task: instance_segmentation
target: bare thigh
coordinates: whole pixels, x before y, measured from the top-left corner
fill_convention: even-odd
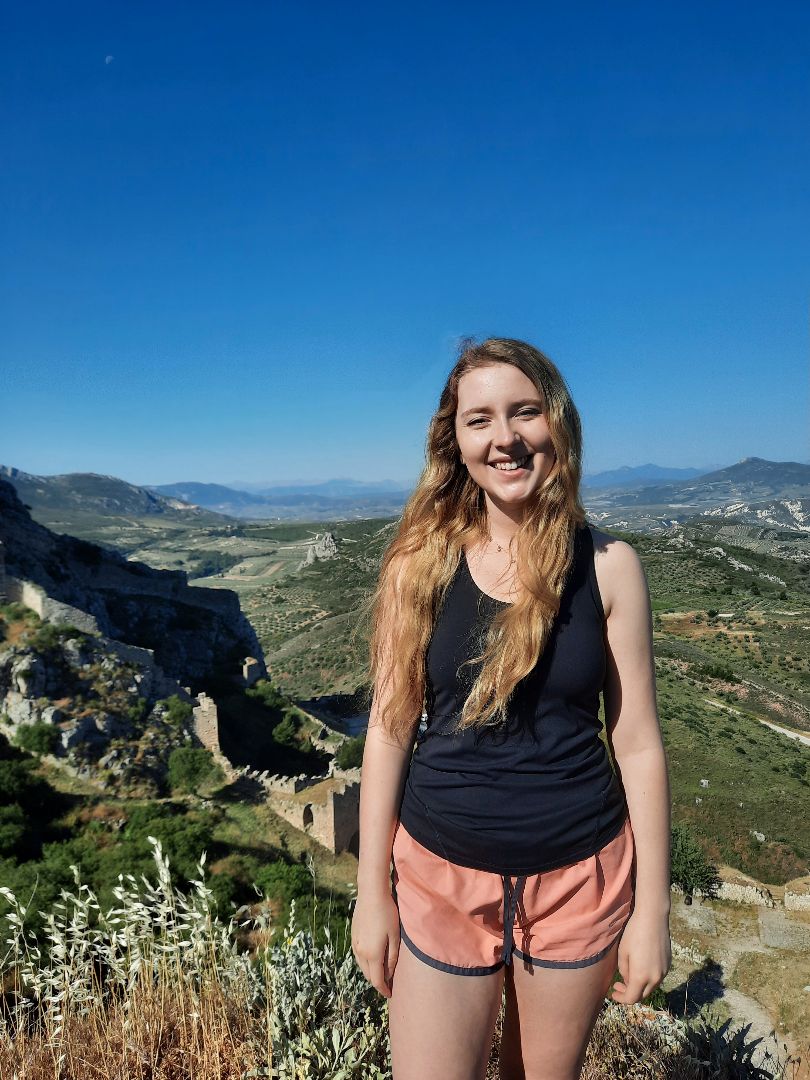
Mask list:
[[[392,994],[388,1002],[393,1080],[484,1080],[495,1026],[502,999],[503,968],[491,975],[466,976],[449,973],[434,968],[415,957],[403,943],[399,953],[392,983]]]
[[[619,944],[617,940],[602,960],[592,965],[579,968],[548,968],[533,966],[529,970],[516,956],[506,978],[506,1003],[500,1054],[500,1080],[579,1080],[589,1041],[603,1002],[610,989],[616,969]]]

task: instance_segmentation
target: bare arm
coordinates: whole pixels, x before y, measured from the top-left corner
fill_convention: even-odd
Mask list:
[[[631,545],[614,539],[608,543],[603,559],[607,589],[606,618],[608,669],[604,691],[607,733],[626,796],[635,843],[636,869],[633,912],[624,929],[618,950],[618,966],[622,981],[615,984],[610,998],[629,1005],[643,1000],[661,984],[671,964],[670,913],[670,795],[667,764],[657,710],[650,599],[644,568]]]
[[[352,945],[358,964],[366,977],[386,998],[391,996],[392,983],[400,946],[399,919],[391,888],[391,859],[394,833],[419,721],[415,716],[408,739],[401,745],[380,723],[381,712],[390,692],[390,661],[395,649],[398,598],[395,594],[390,600],[384,619],[383,669],[376,680],[363,757],[360,791],[360,833],[357,899],[352,924]]]
[[[608,669],[604,693],[607,730],[620,778],[626,794],[637,850],[636,909],[664,915],[670,911],[670,795],[667,762],[657,709],[649,591],[642,564],[633,548],[622,541],[611,540],[604,555],[609,573],[605,575],[610,602],[607,620]]]
[[[375,709],[373,705],[364,749],[360,798],[360,840],[358,878],[358,895],[369,894],[390,893],[390,864],[393,838],[416,730],[408,746],[401,746],[385,733],[375,718]]]

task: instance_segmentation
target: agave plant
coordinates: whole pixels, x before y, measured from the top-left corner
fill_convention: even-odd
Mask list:
[[[770,1054],[764,1051],[764,1060],[756,1065],[754,1061],[755,1052],[763,1041],[762,1037],[747,1040],[752,1027],[750,1023],[729,1034],[732,1020],[727,1020],[716,1028],[703,1016],[698,1016],[690,1025],[686,1034],[685,1049],[692,1061],[707,1069],[706,1076],[712,1080],[773,1080],[774,1072]]]

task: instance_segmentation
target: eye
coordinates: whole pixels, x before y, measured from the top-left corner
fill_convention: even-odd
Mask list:
[[[541,414],[542,410],[536,407],[525,407],[514,415],[523,418],[532,418]],[[488,421],[488,417],[474,417],[467,421],[466,426],[471,426],[476,427]]]

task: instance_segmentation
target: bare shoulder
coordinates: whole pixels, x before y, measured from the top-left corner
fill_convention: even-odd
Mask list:
[[[589,525],[594,545],[594,568],[606,619],[610,618],[611,612],[615,609],[616,596],[632,594],[646,590],[646,579],[641,561],[633,546],[594,527]]]

